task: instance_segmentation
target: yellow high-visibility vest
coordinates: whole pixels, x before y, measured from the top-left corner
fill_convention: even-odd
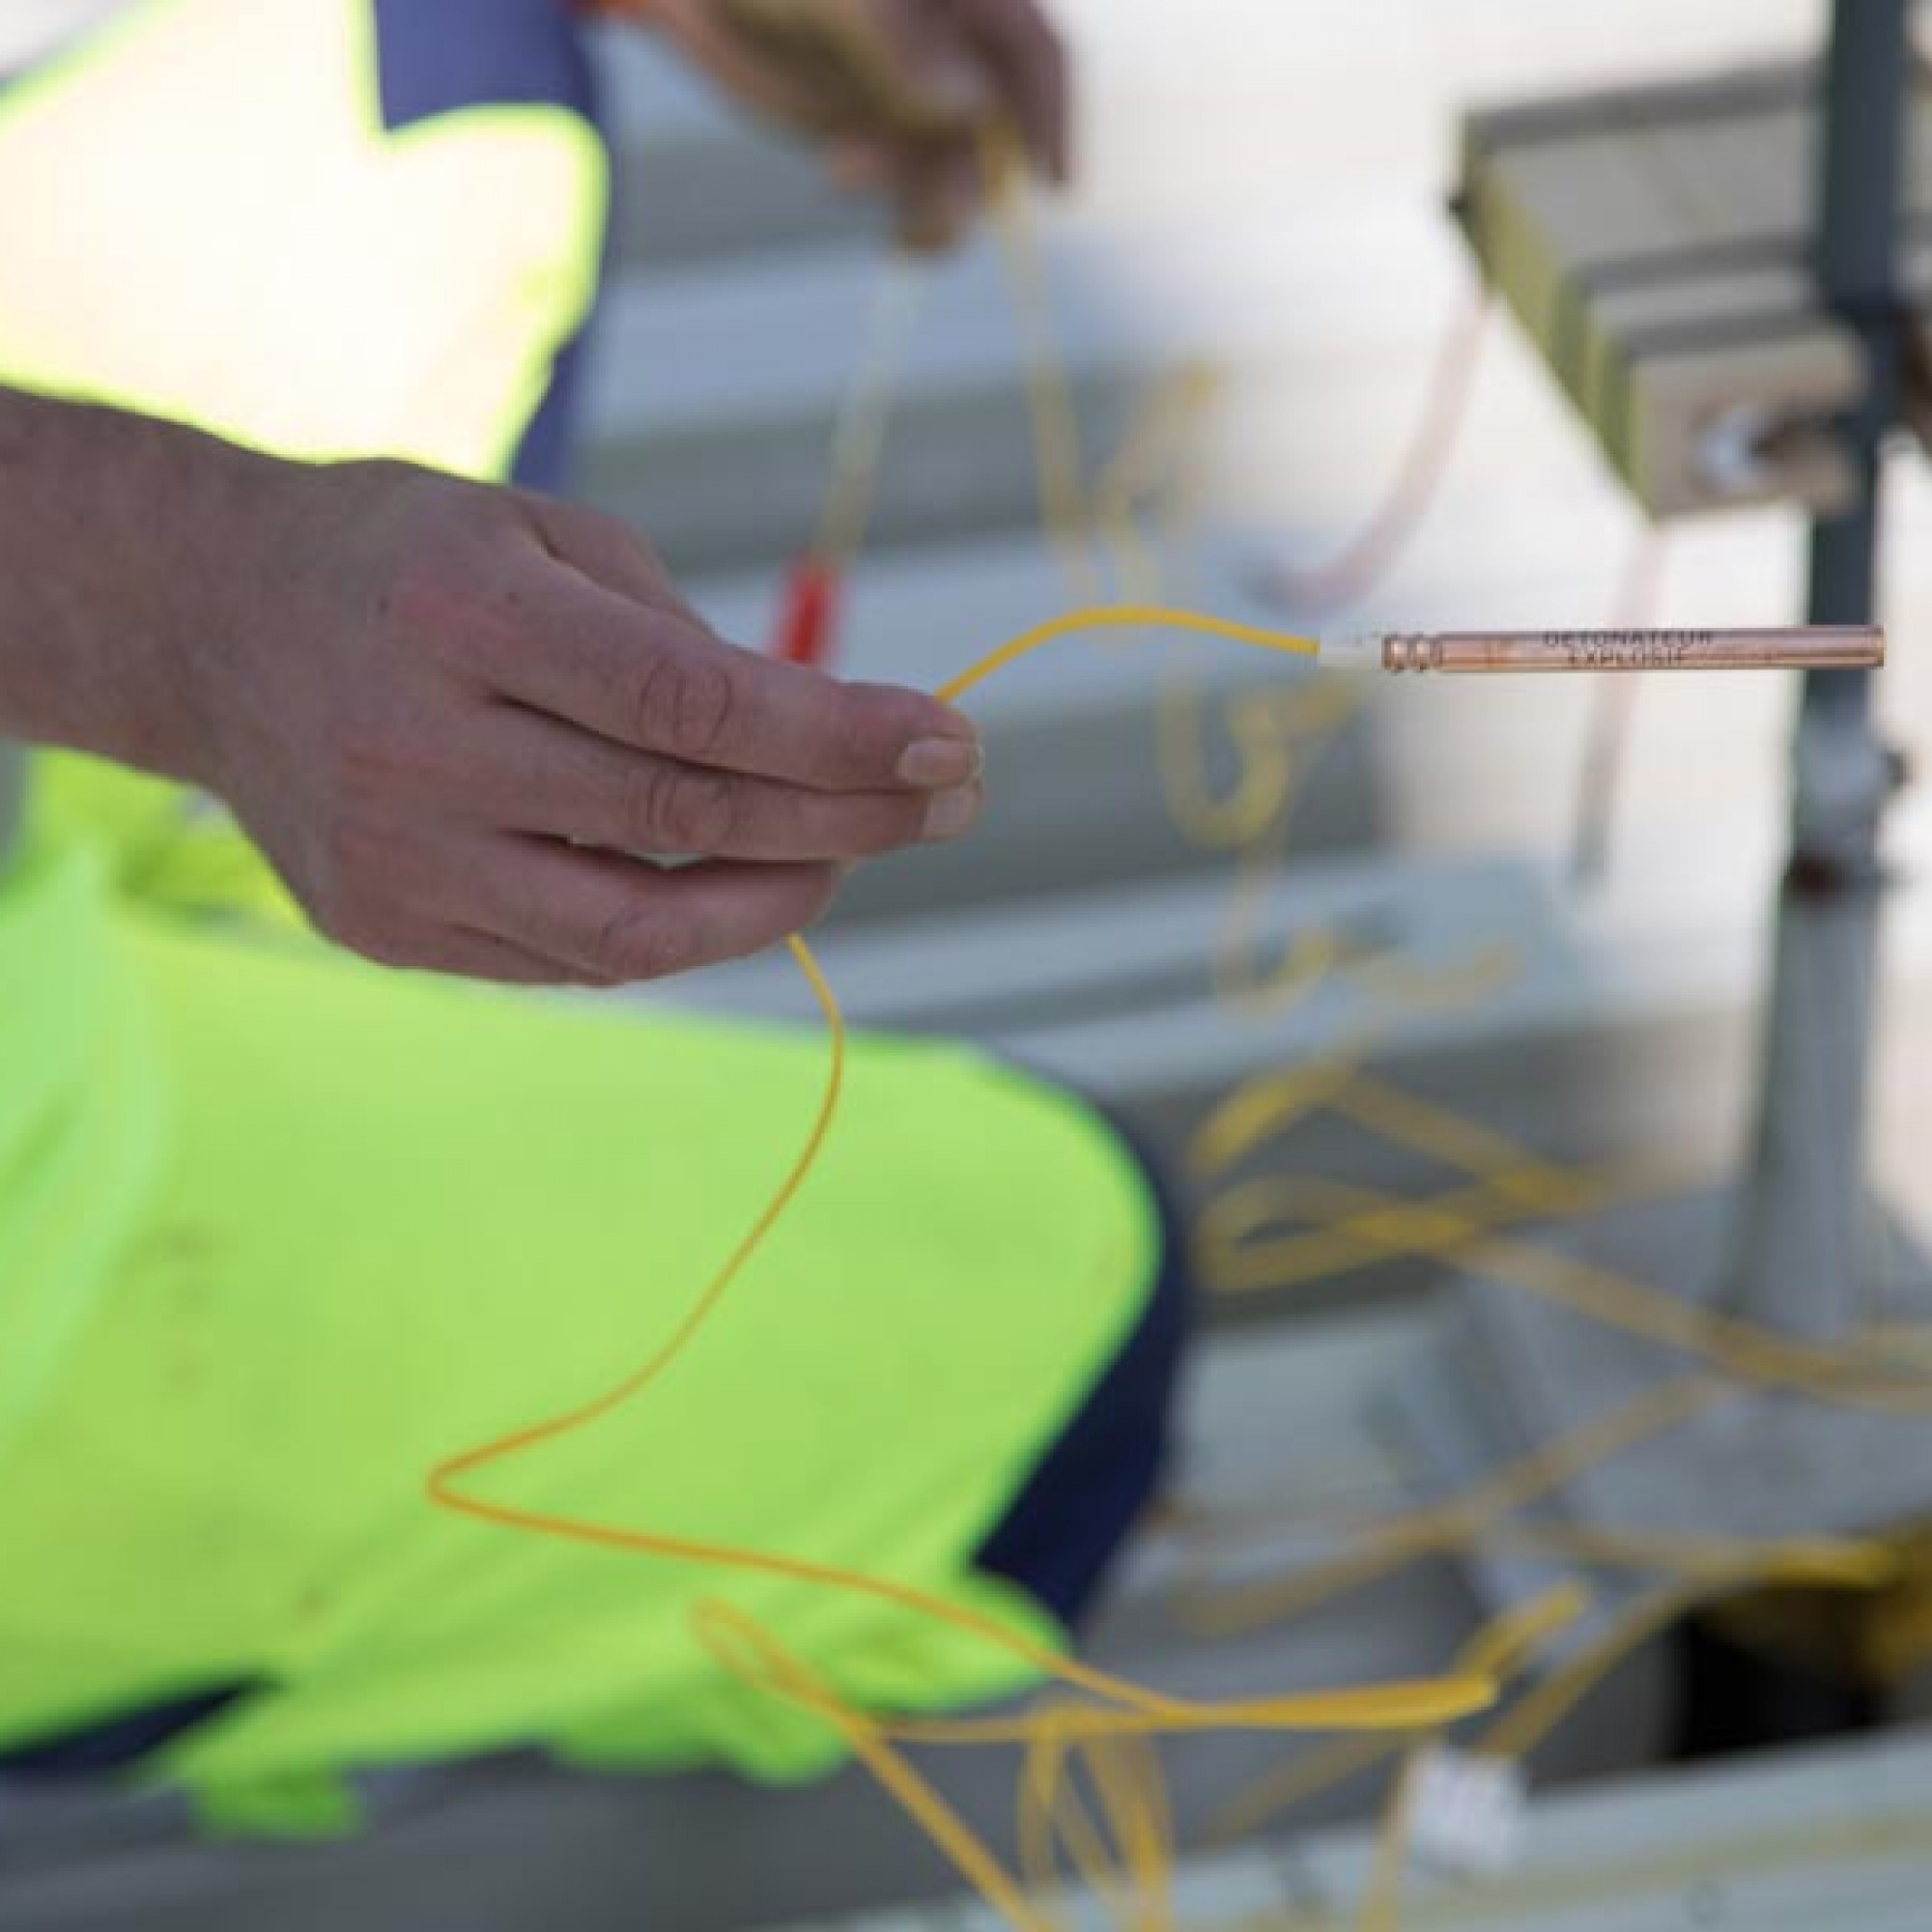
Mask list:
[[[142,1778],[185,1786],[216,1824],[280,1832],[332,1830],[351,1817],[344,1771],[535,1742],[599,1765],[728,1763],[773,1777],[822,1768],[840,1748],[824,1725],[724,1676],[690,1635],[693,1602],[714,1592],[758,1614],[830,1685],[862,1703],[933,1709],[1017,1688],[1006,1651],[868,1600],[612,1556],[493,1530],[430,1510],[421,1484],[436,1458],[594,1390],[656,1345],[766,1198],[813,1110],[825,1043],[809,1033],[541,1005],[156,917],[149,895],[121,889],[156,822],[180,846],[170,787],[56,756],[0,905],[0,1747],[237,1679],[265,1685],[142,1767]],[[605,185],[593,131],[560,109],[492,106],[385,133],[378,111],[370,0],[148,0],[0,99],[0,379],[173,415],[286,455],[399,454],[485,476],[502,470],[592,290]],[[859,1041],[843,1113],[810,1186],[701,1339],[645,1404],[499,1476],[505,1492],[552,1512],[748,1545],[881,1574],[1043,1638],[1044,1614],[973,1557],[1135,1325],[1153,1279],[1158,1219],[1136,1166],[1087,1109],[952,1046]],[[238,846],[186,894],[224,901],[267,876]]]

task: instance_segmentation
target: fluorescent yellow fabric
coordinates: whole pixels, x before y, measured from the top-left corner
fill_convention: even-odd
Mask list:
[[[0,1488],[4,1488],[7,1452],[48,1394],[103,1285],[125,1262],[128,1243],[152,1198],[166,1120],[145,1011],[120,958],[104,943],[104,866],[88,851],[28,848],[0,876]],[[25,1548],[0,1540],[0,1604],[14,1589]]]
[[[153,0],[18,84],[0,102],[0,259],[7,267],[0,319],[0,377],[179,418],[278,452],[307,457],[391,454],[475,475],[502,473],[546,385],[554,350],[574,332],[594,294],[608,169],[595,132],[571,111],[541,105],[488,106],[440,116],[394,133],[384,128],[368,0]]]
[[[175,783],[80,754],[40,754],[32,761],[31,819],[36,828],[58,838],[83,837],[95,849],[117,889],[150,906],[166,907],[185,917],[270,923],[292,932],[304,928],[301,915],[279,879],[221,806]]]
[[[689,1606],[710,1593],[758,1611],[835,1684],[863,1700],[929,1708],[1013,1687],[1012,1660],[922,1619],[801,1587],[724,1578],[479,1528],[427,1508],[422,1474],[438,1456],[593,1391],[658,1342],[768,1194],[812,1112],[824,1048],[812,1035],[531,1002],[190,933],[112,903],[96,865],[72,855],[38,861],[6,894],[14,934],[32,932],[37,971],[91,989],[64,995],[81,1024],[118,1011],[137,1093],[97,1067],[85,1084],[103,1119],[138,1099],[149,1179],[120,1228],[56,1386],[14,1433],[0,1484],[0,1549],[15,1552],[0,1601],[0,1736],[19,1739],[205,1682],[259,1673],[281,1686],[194,1736],[163,1768],[254,1824],[328,1823],[318,1774],[535,1740],[597,1761],[675,1765],[721,1758],[770,1776],[808,1773],[835,1753],[829,1732],[724,1678],[689,1637]],[[1152,1211],[1124,1156],[1081,1108],[955,1048],[872,1040],[858,1046],[846,1107],[820,1174],[693,1352],[637,1409],[495,1478],[506,1494],[563,1513],[784,1550],[888,1575],[1032,1627],[1036,1613],[971,1570],[970,1557],[1123,1338],[1152,1276]],[[23,1307],[17,1276],[0,1300],[0,1362],[12,1358]],[[12,1067],[31,1028],[0,1007],[0,1063]]]

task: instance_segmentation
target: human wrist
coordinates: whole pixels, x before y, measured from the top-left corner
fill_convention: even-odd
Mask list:
[[[226,641],[237,627],[236,579],[248,571],[246,536],[276,464],[189,429],[131,413],[0,390],[0,734],[84,751],[175,778],[203,781],[213,753],[212,696]]]

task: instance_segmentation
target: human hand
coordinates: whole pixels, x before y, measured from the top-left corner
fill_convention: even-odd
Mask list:
[[[755,951],[810,923],[826,909],[845,862],[965,831],[980,807],[980,745],[963,715],[912,691],[841,683],[724,643],[679,597],[646,546],[623,524],[585,510],[388,463],[315,469],[264,464],[243,542],[227,546],[226,617],[192,672],[203,748],[188,774],[227,800],[324,933],[375,960],[503,981],[605,984],[652,980]],[[666,868],[647,854],[679,854],[696,862]]]
[[[1067,65],[1063,44],[1035,0],[604,0],[610,11],[631,14],[655,25],[726,92],[770,120],[824,145],[834,173],[847,185],[880,191],[896,205],[902,241],[927,251],[952,245],[976,212],[985,187],[977,138],[989,124],[1011,124],[1037,172],[1057,183],[1068,177]]]

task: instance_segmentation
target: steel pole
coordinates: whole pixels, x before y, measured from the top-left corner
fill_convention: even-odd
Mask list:
[[[1867,1179],[1864,1136],[1880,893],[1878,843],[1883,808],[1894,782],[1893,762],[1873,728],[1869,671],[1811,670],[1804,680],[1794,752],[1792,849],[1778,906],[1773,991],[1765,1028],[1755,1157],[1742,1193],[1732,1308],[1787,1332],[1820,1339],[1840,1334],[1870,1308],[1879,1230]],[[1862,344],[1869,377],[1861,405],[1841,426],[1857,460],[1858,497],[1845,514],[1816,522],[1811,534],[1807,617],[1814,623],[1869,624],[1876,613],[1883,447],[1901,413],[1902,338],[1896,253],[1908,128],[1909,0],[1834,0],[1825,75],[1814,263],[1821,295]]]

